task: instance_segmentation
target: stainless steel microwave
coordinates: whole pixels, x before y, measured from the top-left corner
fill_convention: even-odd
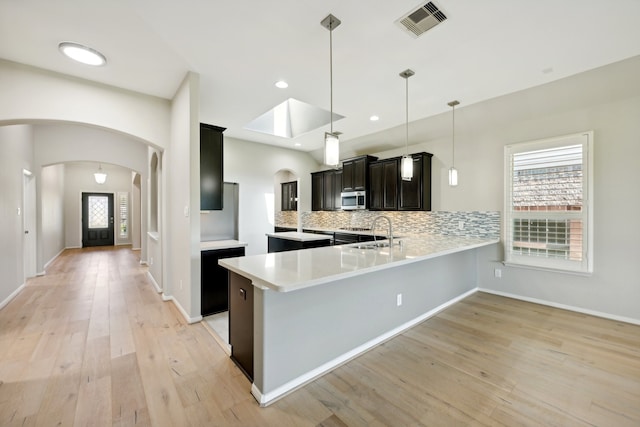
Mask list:
[[[361,210],[366,209],[366,191],[355,191],[353,192],[341,192],[341,210]]]

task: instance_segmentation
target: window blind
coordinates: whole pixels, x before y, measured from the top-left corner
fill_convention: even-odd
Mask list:
[[[507,262],[531,266],[582,272],[590,272],[590,222],[588,206],[591,202],[590,193],[589,142],[593,133],[579,134],[507,146],[505,150],[505,184],[505,257]]]

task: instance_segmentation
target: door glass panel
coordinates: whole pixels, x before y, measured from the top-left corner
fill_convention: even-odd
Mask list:
[[[88,210],[89,220],[88,225],[90,229],[97,228],[108,228],[108,197],[104,196],[88,196]]]

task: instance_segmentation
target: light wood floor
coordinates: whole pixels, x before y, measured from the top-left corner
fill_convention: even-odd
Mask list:
[[[640,327],[480,293],[477,293],[418,326],[359,357],[266,408],[260,408],[249,392],[251,386],[201,324],[187,325],[172,303],[163,302],[146,278],[146,268],[139,265],[137,251],[112,249],[67,250],[48,268],[46,276],[29,280],[25,289],[0,312],[0,426],[142,425],[169,426],[448,426],[461,425],[640,426]]]

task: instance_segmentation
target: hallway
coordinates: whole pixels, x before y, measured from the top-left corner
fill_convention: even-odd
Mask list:
[[[200,324],[187,325],[173,304],[163,302],[146,278],[146,267],[139,265],[138,252],[125,248],[68,249],[48,268],[46,276],[30,279],[22,292],[0,312],[0,425],[206,425],[212,413],[221,421],[225,415],[216,411],[247,406],[259,409],[249,391],[250,384]],[[185,393],[197,387],[197,395]]]

